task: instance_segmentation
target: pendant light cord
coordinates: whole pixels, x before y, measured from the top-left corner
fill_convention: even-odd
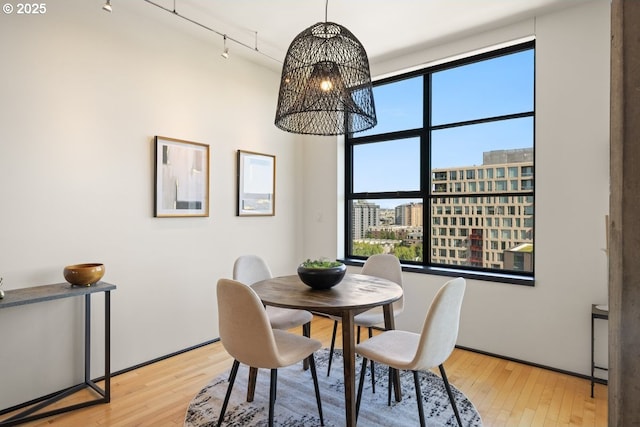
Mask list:
[[[326,0],[325,7],[325,23],[329,22],[328,21],[328,0]]]

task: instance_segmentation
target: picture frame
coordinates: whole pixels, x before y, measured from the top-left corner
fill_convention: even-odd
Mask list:
[[[241,150],[237,150],[237,216],[275,216],[275,199],[276,157],[273,155]]]
[[[177,139],[160,136],[155,136],[155,178],[154,217],[209,217],[209,178],[210,174],[209,159],[209,146],[205,144]]]

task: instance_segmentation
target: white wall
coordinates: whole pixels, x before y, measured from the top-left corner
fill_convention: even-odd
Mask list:
[[[388,75],[394,72],[532,35],[536,35],[536,248],[536,287],[519,286],[485,281],[469,280],[464,303],[458,344],[476,349],[583,374],[590,373],[590,315],[591,303],[607,303],[607,266],[605,252],[605,216],[608,211],[609,181],[609,79],[610,1],[596,0],[576,7],[477,35],[471,38],[452,41],[394,61],[372,64],[374,75]],[[413,273],[404,273],[406,308],[395,326],[419,331],[431,298],[447,278]],[[320,180],[314,168],[305,175],[305,194],[319,194],[332,163],[340,176],[343,166],[342,157],[318,145],[305,145],[305,158],[322,159],[324,173]],[[306,220],[313,221],[316,215],[315,206],[338,204],[336,216],[342,221],[342,205],[331,195],[324,200],[314,200],[314,207],[304,213]],[[606,332],[599,336],[599,354],[606,354]],[[332,235],[329,225],[313,231],[314,236]],[[342,233],[338,233],[335,255],[343,255]],[[344,181],[341,175],[337,184],[339,201]],[[305,238],[305,247],[312,247],[312,242]]]
[[[106,267],[105,281],[118,285],[112,296],[112,369],[116,371],[218,337],[215,284],[219,277],[230,277],[234,258],[245,252],[262,253],[277,275],[292,271],[301,256],[303,235],[300,223],[302,151],[295,137],[273,126],[279,79],[277,72],[252,64],[236,55],[227,60],[221,59],[222,39],[195,37],[192,25],[143,2],[119,2],[112,15],[102,11],[99,1],[69,0],[51,3],[45,16],[0,15],[0,251],[0,270],[5,290],[65,281],[61,271],[66,264],[102,261]],[[0,310],[0,408],[5,408],[62,388],[82,379],[82,304],[79,298]],[[162,135],[211,145],[211,205],[209,218],[153,218],[153,135]],[[236,153],[239,149],[277,155],[276,217],[262,218],[235,217]],[[102,359],[103,295],[94,296],[94,375],[101,375]]]

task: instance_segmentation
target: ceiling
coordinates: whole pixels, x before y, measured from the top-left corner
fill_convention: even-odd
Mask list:
[[[328,4],[327,19],[347,27],[363,43],[372,64],[453,39],[524,20],[535,16],[575,5],[587,0],[330,0]],[[222,36],[215,33],[228,34],[227,44],[231,58],[237,54],[270,67],[280,69],[289,44],[297,34],[314,24],[325,20],[326,0],[146,0],[150,13],[167,15],[162,21],[199,36],[216,39],[217,47],[222,46]],[[154,4],[171,11],[175,11],[178,16],[159,10]],[[118,10],[118,4],[114,1],[113,8],[115,14]],[[197,22],[190,22],[180,16]]]

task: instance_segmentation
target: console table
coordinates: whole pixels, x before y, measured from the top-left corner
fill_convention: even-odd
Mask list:
[[[595,377],[595,370],[597,369],[607,371],[608,369],[604,367],[598,366],[595,363],[595,357],[594,355],[595,351],[594,347],[595,341],[594,324],[596,319],[608,320],[608,311],[599,309],[596,304],[592,304],[591,323],[591,397],[594,398],[594,383],[596,382],[607,385],[608,381],[600,378]]]
[[[110,293],[117,286],[104,282],[99,282],[90,286],[73,286],[67,283],[61,283],[6,291],[4,299],[0,299],[0,309],[4,309],[24,305],[80,296],[84,296],[85,301],[84,332],[84,382],[43,397],[0,411],[0,416],[22,410],[22,411],[5,419],[0,419],[0,427],[11,426],[97,404],[110,402]],[[104,388],[100,388],[90,377],[91,353],[90,337],[91,333],[91,295],[99,292],[105,292],[105,331]],[[45,407],[85,388],[93,389],[100,397],[95,399],[43,412],[38,412]]]

